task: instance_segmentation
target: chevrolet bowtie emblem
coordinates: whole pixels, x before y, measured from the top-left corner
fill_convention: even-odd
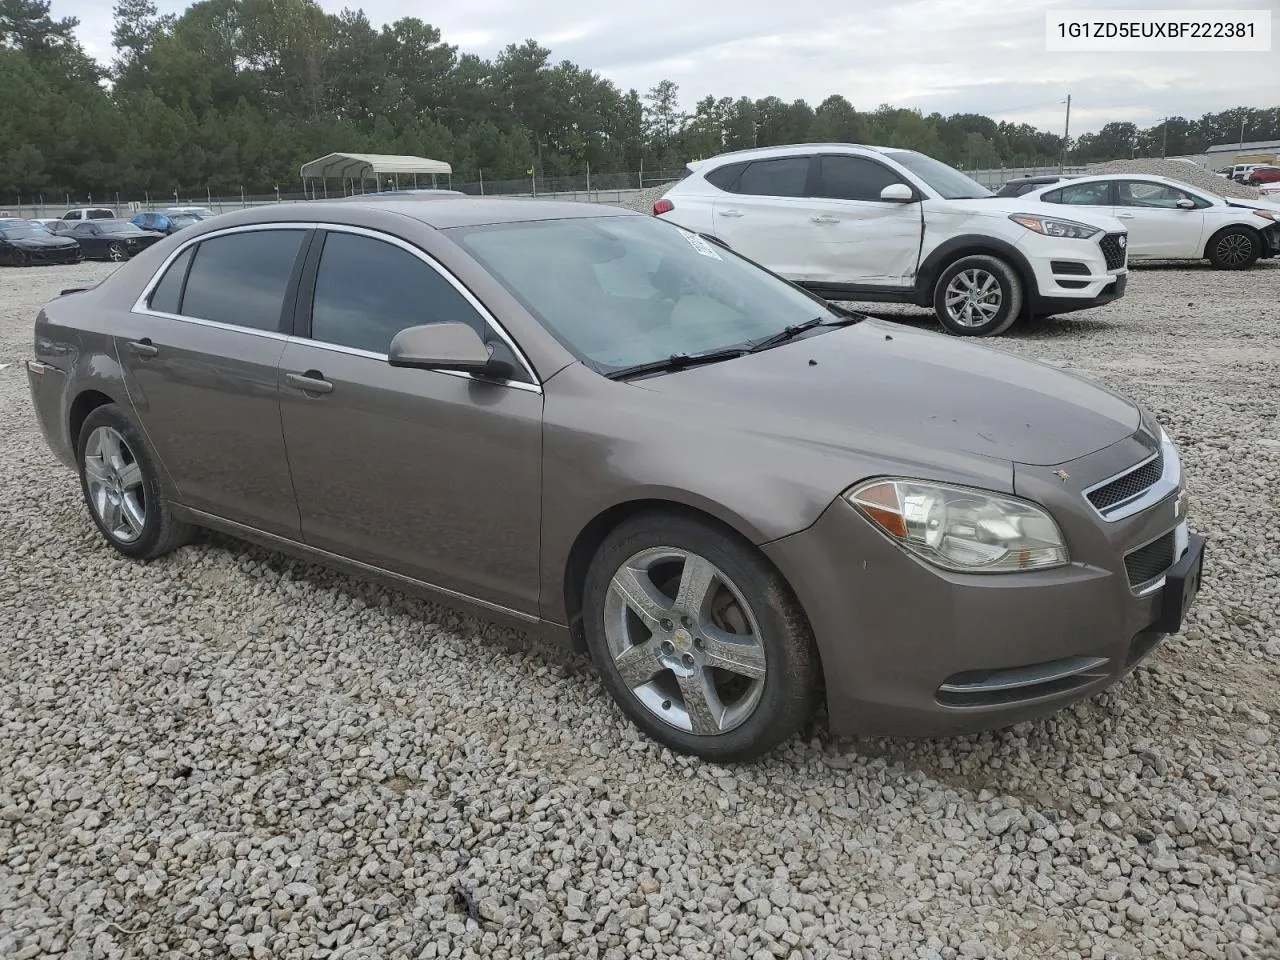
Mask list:
[[[1058,477],[1065,484],[1069,479],[1071,475],[1064,470],[1060,469],[1054,471],[1054,475]]]

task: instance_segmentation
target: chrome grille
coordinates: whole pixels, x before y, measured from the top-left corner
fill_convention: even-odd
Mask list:
[[[1171,531],[1156,540],[1127,554],[1124,561],[1129,585],[1135,587],[1156,579],[1174,564],[1175,532]]]
[[[1107,234],[1101,239],[1100,244],[1105,260],[1107,270],[1118,270],[1126,265],[1126,248],[1120,241],[1126,234]]]
[[[1132,499],[1142,494],[1160,480],[1164,468],[1163,453],[1158,453],[1154,458],[1144,463],[1127,473],[1089,492],[1086,497],[1097,510],[1104,512],[1109,508]]]

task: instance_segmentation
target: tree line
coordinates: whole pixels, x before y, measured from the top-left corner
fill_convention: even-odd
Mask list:
[[[105,66],[86,54],[76,37],[77,19],[52,17],[49,0],[0,0],[0,198],[43,193],[141,198],[142,194],[297,191],[299,164],[333,151],[421,155],[449,161],[459,182],[524,177],[531,168],[542,178],[668,168],[726,150],[804,141],[868,142],[916,149],[963,168],[1056,164],[1064,157],[1063,137],[1022,123],[999,122],[979,114],[939,115],[884,105],[862,111],[836,93],[814,107],[803,100],[706,97],[684,111],[676,83],[664,79],[642,96],[566,59],[553,64],[550,51],[533,40],[509,45],[490,61],[447,44],[436,27],[411,16],[377,28],[359,8],[329,15],[313,0],[200,0],[179,15],[161,15],[151,0],[118,0],[114,8],[114,60]],[[1147,129],[1116,122],[1072,142],[1067,162],[1194,152],[1238,137],[1243,123],[1248,140],[1280,138],[1280,110],[1239,107],[1193,120],[1177,117]]]

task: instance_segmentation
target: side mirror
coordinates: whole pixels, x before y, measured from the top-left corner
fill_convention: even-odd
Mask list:
[[[1196,205],[1193,200],[1185,197],[1177,199],[1176,206],[1181,209],[1188,210],[1194,209]]]
[[[446,370],[476,373],[489,373],[493,363],[490,350],[472,326],[461,321],[413,326],[402,330],[392,339],[388,354],[388,362],[391,366],[435,370]]]
[[[880,193],[880,199],[887,202],[892,202],[905,203],[912,202],[915,198],[915,194],[911,187],[904,183],[895,183],[884,187]]]

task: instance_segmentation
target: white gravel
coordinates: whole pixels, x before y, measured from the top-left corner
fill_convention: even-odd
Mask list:
[[[1131,174],[1161,176],[1180,181],[1194,187],[1226,197],[1246,199],[1256,199],[1260,195],[1256,188],[1217,175],[1196,165],[1171,159],[1147,158],[1145,159],[1118,160],[1088,165],[1088,175],[1119,174]]]
[[[954,958],[1263,958],[1280,956],[1280,345],[1280,268],[1270,263],[1240,275],[1185,268],[1135,269],[1127,297],[1103,309],[1015,329],[998,345],[1091,374],[1154,406],[1183,447],[1195,525],[1211,539],[1207,582],[1187,628],[1113,691],[1044,721],[993,734],[938,741],[834,741],[822,729],[756,765],[725,769],[669,755],[622,720],[582,660],[565,663],[527,638],[227,539],[202,542],[145,567],[115,557],[89,524],[73,476],[52,461],[34,423],[24,372],[34,312],[62,286],[104,274],[105,266],[0,271],[0,827],[0,957],[505,958]]]

